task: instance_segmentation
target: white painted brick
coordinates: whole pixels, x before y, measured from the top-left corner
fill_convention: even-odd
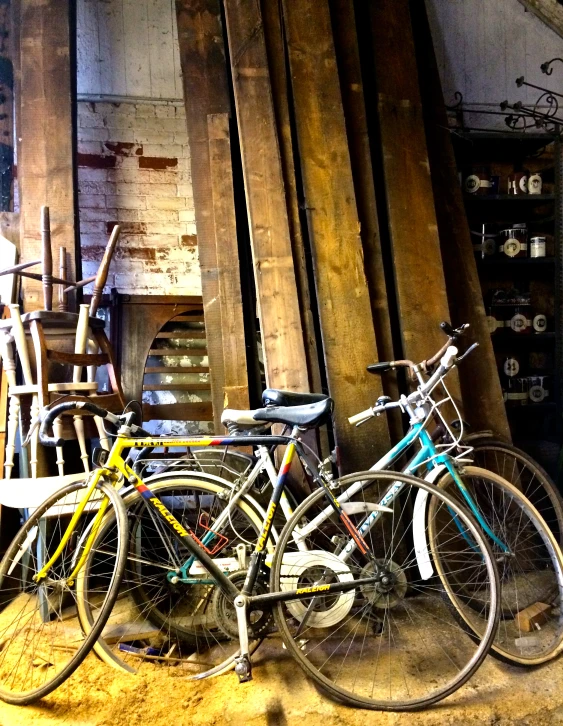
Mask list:
[[[191,235],[196,235],[197,237],[197,231],[195,221],[191,223],[188,223],[186,226],[185,233]]]
[[[136,169],[108,169],[107,176],[108,181],[114,182],[117,184],[135,184],[143,182],[149,182],[151,177],[149,169]]]
[[[79,194],[78,199],[79,207],[83,209],[106,209],[106,195],[86,194]]]
[[[150,176],[149,181],[152,183],[175,183],[178,181],[181,174],[175,171],[159,170],[150,170]]]
[[[95,112],[100,114],[109,116],[116,115],[124,115],[135,116],[135,107],[133,104],[125,103],[117,103],[97,102],[93,104]]]
[[[117,209],[106,209],[84,208],[80,208],[80,217],[81,221],[105,221],[117,219]]]
[[[161,118],[175,118],[176,114],[176,108],[172,105],[156,105],[155,108],[156,117]]]
[[[133,128],[120,128],[118,129],[108,129],[109,136],[108,137],[108,141],[113,142],[135,143],[136,141],[135,136],[137,131]]]
[[[151,199],[150,206],[159,209],[173,209],[182,210],[186,207],[186,202],[184,198],[180,197],[155,197]]]
[[[107,244],[107,236],[99,234],[81,233],[81,246],[84,248],[94,247]]]
[[[139,193],[152,196],[171,197],[177,195],[177,187],[175,184],[157,183],[141,184],[140,186]],[[149,202],[147,206],[151,206]]]
[[[107,197],[107,202],[108,206],[115,207],[118,209],[146,209],[146,201],[144,197],[132,195],[119,195],[111,196],[111,195]]]
[[[138,156],[116,156],[116,169],[138,169]]]
[[[183,155],[183,148],[181,145],[173,144],[145,144],[143,148],[143,155],[149,157],[179,158]]]
[[[189,209],[183,208],[179,213],[179,218],[181,222],[195,222],[195,212],[193,209]]]
[[[102,143],[97,141],[78,141],[77,147],[79,153],[94,154],[102,155]]]
[[[94,181],[84,180],[79,178],[78,185],[79,192],[83,194],[104,195],[116,193],[116,185],[112,183],[104,181]]]
[[[80,215],[80,231],[81,235],[90,234],[95,234],[106,235],[106,222],[98,221],[94,222],[90,221],[82,221],[82,215]]]
[[[161,133],[184,133],[187,137],[187,128],[186,123],[182,119],[170,118],[155,118],[153,119],[147,119],[147,129],[154,130]]]
[[[177,192],[178,196],[189,197],[190,199],[193,195],[193,187],[191,183],[183,183],[177,185]]]
[[[156,117],[155,104],[148,105],[150,104],[135,104],[135,118],[151,117]]]
[[[106,141],[109,137],[109,130],[106,128],[79,128],[77,132],[77,137],[78,141]]]
[[[144,145],[171,145],[175,143],[175,134],[165,132],[149,131],[143,129],[141,130],[135,130],[134,134],[136,143],[141,143]]]
[[[143,124],[143,119],[138,119],[133,116],[127,116],[119,114],[120,115],[104,116],[104,124],[110,129],[120,129],[118,130],[137,129],[142,128]]]
[[[79,183],[82,181],[106,181],[108,178],[108,170],[104,169],[100,169],[87,167],[78,167],[78,179]]]
[[[121,209],[114,212],[115,216],[109,218],[110,220],[117,221],[117,220],[127,222],[139,221],[139,216],[142,212],[142,210],[132,209]]]
[[[154,222],[179,222],[179,214],[177,210],[152,209],[149,205],[149,208],[145,210],[139,210],[139,221]]]
[[[77,116],[78,120],[78,124],[79,128],[102,128],[104,125],[104,117],[100,114],[94,113],[82,110],[79,107]]]

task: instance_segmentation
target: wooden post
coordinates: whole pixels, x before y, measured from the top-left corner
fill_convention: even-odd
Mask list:
[[[205,322],[208,339],[208,351],[214,419],[216,431],[221,431],[220,418],[223,406],[225,378],[224,363],[224,351],[229,347],[223,336],[219,293],[219,277],[216,248],[214,215],[210,171],[208,126],[207,117],[211,114],[230,114],[228,82],[219,0],[202,0],[196,4],[188,0],[177,0],[176,9],[187,124],[191,155],[191,166]],[[232,265],[239,265],[238,256],[230,261]],[[237,332],[243,338],[245,333],[242,329]]]
[[[287,53],[284,41],[280,2],[269,0],[262,0],[262,16],[273,103],[288,216],[289,227],[294,261],[294,267],[308,369],[310,387],[313,392],[321,392],[322,387],[319,358],[319,347],[316,334],[307,260],[308,255],[303,234],[300,213],[294,157],[294,148],[288,95],[289,89],[286,69],[287,61]]]
[[[18,181],[20,193],[21,259],[32,260],[41,257],[40,210],[43,205],[49,206],[53,249],[58,261],[60,246],[66,246],[70,261],[70,279],[76,279],[75,256],[76,231],[75,226],[71,93],[72,85],[69,52],[70,45],[69,0],[46,0],[40,3],[33,0],[21,0],[20,45],[21,74],[18,159]],[[30,279],[24,279],[25,309],[30,311],[42,308],[44,303],[40,282]]]
[[[425,136],[408,0],[370,0],[370,10],[378,100],[379,121],[389,223],[404,356],[416,363],[434,354],[445,342],[444,334],[440,331],[439,324],[450,317],[443,269]],[[460,399],[459,380],[454,370],[448,377],[448,387],[456,398]]]
[[[244,335],[239,334],[244,328],[239,266],[233,264],[233,259],[238,259],[237,237],[231,157],[229,118],[227,114],[208,115],[208,126],[210,161],[210,175],[214,216],[222,329],[224,340],[224,407],[245,409],[249,408],[248,378]]]
[[[448,299],[453,323],[469,322],[468,340],[479,342],[479,348],[459,370],[462,394],[465,406],[465,416],[473,430],[492,429],[496,435],[510,441],[510,433],[499,378],[495,375],[496,363],[490,333],[487,325],[480,284],[461,191],[457,176],[457,167],[450,136],[447,117],[431,34],[424,4],[415,0],[411,5],[424,118],[438,226]]]
[[[362,76],[353,0],[330,0],[334,38],[353,177],[364,257],[364,262],[379,356],[381,360],[393,360],[398,356],[394,354],[388,296],[379,229],[379,224]],[[396,400],[399,396],[396,374],[391,372],[381,377],[385,394]],[[388,418],[394,440],[402,439],[403,431],[400,413]]]
[[[389,447],[389,434],[385,419],[377,419],[368,426],[356,429],[348,423],[347,418],[373,404],[382,391],[381,381],[366,372],[366,364],[379,360],[364,269],[358,217],[328,4],[327,0],[304,0],[298,3],[286,0],[283,6],[288,43],[300,161],[308,216],[325,361],[330,392],[335,401],[335,431],[342,471],[347,472],[369,467]]]
[[[304,391],[309,391],[307,366],[291,244],[283,179],[260,9],[256,0],[226,0],[225,5],[227,26],[248,212],[267,384],[274,387]]]

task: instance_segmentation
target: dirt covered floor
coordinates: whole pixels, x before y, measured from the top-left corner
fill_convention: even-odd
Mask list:
[[[389,714],[356,710],[337,705],[319,693],[285,651],[270,642],[260,648],[255,657],[254,682],[239,686],[233,673],[198,683],[187,681],[178,669],[146,665],[138,675],[123,674],[103,664],[92,654],[72,678],[60,689],[34,706],[15,707],[0,703],[0,726],[12,726],[73,724],[77,726],[180,726],[294,726],[351,726],[378,725],[463,726],[477,724],[540,726],[563,723],[563,659],[534,671],[524,671],[503,665],[489,658],[471,682],[448,699],[424,712],[413,714]]]

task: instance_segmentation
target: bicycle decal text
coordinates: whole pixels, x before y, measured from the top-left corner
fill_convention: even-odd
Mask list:
[[[180,536],[184,537],[189,536],[189,532],[184,528],[164,505],[157,497],[151,497],[149,501],[157,508],[162,516],[173,526],[174,530],[180,534]]]

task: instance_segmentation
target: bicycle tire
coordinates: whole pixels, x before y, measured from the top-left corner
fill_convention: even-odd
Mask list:
[[[456,691],[475,673],[488,653],[498,622],[498,576],[491,549],[471,515],[451,497],[430,484],[409,475],[383,471],[368,471],[344,477],[331,485],[340,491],[353,485],[360,487],[354,497],[362,502],[380,502],[398,481],[405,485],[399,499],[395,499],[388,521],[384,519],[377,533],[370,529],[367,540],[388,581],[381,580],[374,590],[364,585],[351,595],[317,596],[312,600],[276,604],[274,612],[277,626],[287,649],[311,678],[335,699],[353,707],[392,711],[416,710],[441,700]],[[303,540],[304,525],[314,520],[326,505],[325,493],[318,489],[300,505],[282,532],[275,553],[271,577],[271,592],[290,589],[354,577],[358,571],[363,578],[374,563],[363,565],[357,549],[343,567],[342,553],[350,546],[350,536],[334,513]],[[470,533],[473,542],[467,553],[490,581],[487,620],[478,643],[468,637],[443,604],[443,584],[435,574],[427,571],[432,558],[423,556],[415,528],[425,527],[425,511],[427,498],[441,502],[440,514],[442,525],[439,536],[445,547],[457,533],[460,546],[465,542],[461,533]],[[299,539],[310,547],[307,552],[294,552],[293,532],[300,528]],[[368,663],[346,663],[350,654],[359,653],[359,661],[366,651]],[[365,515],[352,513],[350,518],[358,517],[357,527]],[[382,612],[378,626],[370,622]],[[447,648],[456,656],[443,658]],[[393,582],[391,591],[378,591],[380,586],[387,588]],[[417,541],[420,555],[413,555]],[[405,527],[399,526],[404,513]],[[457,558],[459,553],[452,550],[452,557]],[[389,684],[383,682],[387,673]],[[411,503],[413,516],[408,513]]]
[[[133,599],[132,617],[140,620],[140,616],[153,627],[149,628],[161,632],[166,629],[170,639],[197,653],[205,650],[205,642],[211,640],[219,647],[215,640],[227,638],[221,633],[214,635],[193,631],[188,628],[175,628],[164,614],[151,607],[154,600],[142,588],[138,577],[130,568],[135,555],[131,551],[131,541],[129,547],[128,567],[121,588]],[[227,482],[224,488],[216,481],[212,482],[191,473],[184,475],[177,474],[146,482],[159,497],[166,497],[166,493],[179,497],[180,491],[192,492],[198,490],[209,495],[217,495],[233,487]],[[100,591],[100,573],[95,571],[94,557],[96,550],[94,546],[77,580],[79,618],[84,631],[88,633],[94,618],[92,590],[90,580],[97,580],[97,591]],[[119,670],[135,674],[138,670],[133,664],[142,663],[143,659],[139,654],[126,654],[119,640],[109,643],[102,633],[94,646],[95,653],[106,663]],[[238,652],[229,645],[230,652],[218,663],[213,663],[202,671],[187,678],[195,680],[221,674],[234,667],[234,659]],[[259,533],[263,519],[243,497],[237,504]],[[135,519],[134,507],[143,509],[142,497],[134,490],[124,498],[124,504],[130,519]],[[109,536],[113,522],[111,512],[101,525],[97,541]],[[122,619],[122,614],[114,611],[110,616],[106,625],[108,631],[115,630]],[[163,639],[155,633],[145,639],[137,638],[153,644]],[[133,521],[130,527],[131,540],[135,536],[137,524]],[[181,522],[182,518],[177,508],[167,506]],[[131,633],[124,633],[121,643],[131,642]],[[252,651],[256,650],[262,639],[252,642]],[[189,665],[189,656],[186,656],[184,665]],[[271,544],[269,550],[273,552]]]
[[[563,592],[563,556],[555,538],[537,511],[516,487],[495,473],[477,467],[467,466],[459,473],[488,526],[498,538],[510,547],[510,555],[505,555],[497,543],[492,545],[499,568],[501,587],[501,614],[499,629],[491,648],[491,655],[506,663],[522,666],[537,666],[551,660],[563,651],[563,617],[561,613],[561,604]],[[546,622],[532,637],[526,629],[529,610],[535,603],[553,605]],[[437,487],[453,492],[458,501],[463,498],[448,471],[437,481]],[[470,633],[472,624],[459,613]],[[533,576],[538,586],[533,587]],[[450,599],[451,604],[455,607],[455,600]]]
[[[559,544],[563,546],[563,498],[547,473],[530,455],[513,445],[491,438],[483,438],[469,441],[474,449],[472,453],[476,466],[496,473],[517,487],[521,491],[537,510],[551,530]]]
[[[63,488],[51,496],[31,514],[10,545],[0,564],[0,589],[4,595],[13,595],[0,614],[0,699],[10,704],[28,705],[49,694],[64,682],[79,666],[91,649],[102,630],[116,599],[124,569],[127,546],[127,520],[124,506],[116,490],[106,482],[99,482],[98,487],[101,496],[89,504],[74,528],[72,537],[42,583],[34,583],[32,577],[53,554],[68,523],[70,513],[88,487],[88,482],[76,482]],[[66,581],[65,575],[70,575],[85,542],[95,512],[103,496],[108,498],[115,516],[118,545],[107,592],[88,635],[82,639],[82,631],[69,615],[69,603],[74,607],[76,600],[73,584]],[[10,628],[15,630],[10,638]]]

